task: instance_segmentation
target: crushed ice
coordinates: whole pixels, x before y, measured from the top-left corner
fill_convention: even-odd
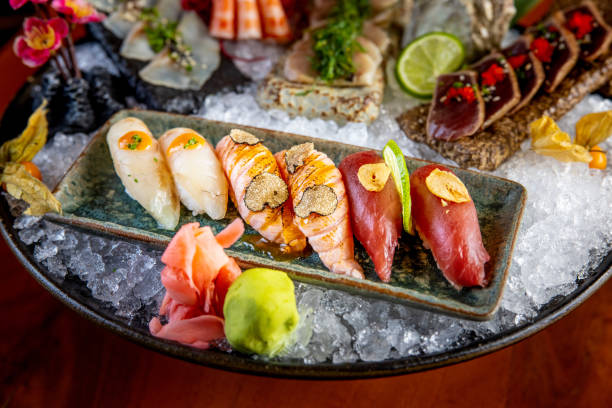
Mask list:
[[[298,341],[283,358],[300,359],[309,364],[330,361],[335,363],[380,360],[437,353],[485,339],[494,334],[509,330],[536,317],[539,309],[554,297],[571,293],[577,286],[577,280],[587,277],[591,267],[597,265],[609,250],[612,242],[612,177],[610,166],[606,171],[589,170],[585,164],[563,163],[532,153],[527,141],[521,150],[494,173],[521,182],[528,190],[528,200],[501,308],[492,321],[475,322],[458,319],[300,283],[296,283],[298,308],[302,317],[297,333]],[[80,278],[91,291],[93,297],[114,307],[119,316],[131,319],[147,310],[154,312],[162,296],[160,252],[141,245],[87,234],[32,217],[20,216],[14,221],[19,237],[26,245],[33,245],[34,258],[43,264],[56,279],[63,279],[69,274]],[[390,137],[396,139],[406,155],[447,162],[430,149],[407,139],[401,132],[394,118],[407,100],[395,98],[385,105],[382,116],[369,127],[354,123],[339,127],[335,122],[318,119],[292,118],[282,111],[264,111],[257,106],[254,97],[255,87],[251,86],[238,93],[228,93],[208,96],[199,114],[206,118],[292,132],[380,149]],[[48,185],[53,186],[88,141],[90,136],[56,134],[36,158]],[[597,96],[589,96],[562,119],[559,126],[571,133],[577,119],[590,112],[612,109],[612,102]],[[612,142],[603,146],[612,151]],[[9,199],[13,206],[21,204]]]

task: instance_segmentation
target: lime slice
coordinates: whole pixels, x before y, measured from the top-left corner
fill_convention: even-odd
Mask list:
[[[397,61],[395,69],[396,78],[404,90],[415,97],[426,98],[431,97],[435,89],[437,77],[441,74],[457,71],[462,65],[465,55],[464,47],[460,40],[454,35],[442,32],[431,32],[416,38],[403,49]]]
[[[389,140],[383,150],[383,157],[387,166],[391,169],[391,173],[402,202],[402,210],[403,226],[405,231],[411,234],[415,234],[412,227],[411,210],[410,181],[410,176],[408,171],[403,153],[397,144],[394,140]]]

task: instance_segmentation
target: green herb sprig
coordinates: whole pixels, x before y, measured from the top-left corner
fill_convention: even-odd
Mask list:
[[[363,23],[370,12],[370,5],[369,0],[339,0],[330,13],[327,24],[312,31],[314,56],[311,61],[313,69],[318,73],[320,78],[328,82],[338,79],[350,79],[356,70],[353,60],[353,54],[357,51],[364,51],[356,39],[361,35]]]

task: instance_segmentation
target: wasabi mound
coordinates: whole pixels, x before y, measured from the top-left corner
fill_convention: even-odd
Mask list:
[[[263,268],[253,268],[243,272],[230,287],[226,297],[223,310],[225,318],[225,334],[231,346],[238,351],[251,354],[253,353],[274,356],[280,353],[293,342],[292,334],[299,321],[293,283],[286,273],[275,270]]]

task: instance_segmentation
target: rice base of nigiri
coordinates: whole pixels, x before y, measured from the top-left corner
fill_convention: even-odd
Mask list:
[[[139,203],[158,223],[164,229],[173,230],[178,223],[180,215],[180,204],[175,189],[174,184],[163,155],[159,149],[159,144],[145,124],[137,118],[128,117],[114,124],[107,133],[107,142],[116,172],[123,184],[128,195]]]
[[[181,202],[195,215],[205,213],[213,219],[222,219],[226,214],[228,198],[228,183],[220,163],[212,147],[205,138],[191,129],[185,128],[176,128],[167,131],[159,140],[163,153],[170,168]]]

